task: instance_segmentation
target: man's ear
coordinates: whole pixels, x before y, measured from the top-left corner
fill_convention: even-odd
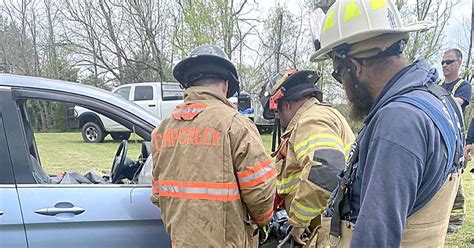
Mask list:
[[[291,105],[289,101],[282,101],[282,109],[286,111],[289,111],[291,107]]]
[[[228,80],[223,80],[224,86],[222,89],[223,89],[223,92],[226,97],[228,90]]]
[[[357,77],[360,78],[361,72],[362,72],[362,68],[363,68],[361,63],[359,63],[356,59],[352,58],[349,58],[351,62],[353,65],[354,72]]]

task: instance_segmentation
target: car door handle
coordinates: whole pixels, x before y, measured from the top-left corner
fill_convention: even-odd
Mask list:
[[[0,211],[0,215],[3,215],[4,214],[3,211]]]
[[[148,107],[156,107],[156,105],[155,104],[152,104],[148,105]]]
[[[52,207],[54,208],[45,208],[36,210],[35,213],[43,215],[53,216],[62,213],[71,213],[75,215],[78,215],[84,212],[85,210],[81,208],[77,207],[63,208]]]

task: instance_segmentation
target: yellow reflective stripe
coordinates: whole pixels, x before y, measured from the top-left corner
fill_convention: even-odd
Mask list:
[[[303,206],[302,204],[295,200],[293,200],[290,209],[290,213],[293,213],[299,219],[305,221],[309,221],[316,217],[317,215],[321,213],[323,209],[314,208]]]
[[[352,0],[352,1],[346,4],[344,14],[344,22],[348,22],[362,15],[360,11],[359,8],[355,2],[355,0]]]
[[[301,172],[298,172],[288,177],[284,178],[280,180],[277,180],[277,186],[282,186],[290,182],[296,178],[299,178],[301,174]]]
[[[317,148],[329,148],[336,149],[340,151],[344,154],[345,152],[343,143],[341,138],[337,136],[326,134],[316,134],[318,135],[313,135],[309,137],[295,146],[296,159],[299,159],[310,151]]]
[[[305,206],[300,203],[296,200],[293,200],[292,203],[293,204],[299,209],[309,213],[312,213],[316,215],[320,213],[325,209],[321,208],[314,208]]]
[[[370,0],[370,5],[372,9],[373,10],[377,10],[384,7],[388,7],[388,5],[385,0]]]
[[[296,179],[299,181],[294,184],[286,188],[278,188],[277,186],[277,192],[279,195],[288,194],[292,192],[297,190],[297,189],[300,185],[299,179]]]
[[[282,180],[277,180],[277,193],[280,194],[287,194],[295,190],[299,187],[300,183],[300,178],[301,172],[298,172],[286,178],[280,179]]]
[[[335,11],[331,10],[327,13],[325,21],[323,28],[323,32],[332,29],[334,26],[334,22],[335,24],[334,17],[334,12]]]
[[[350,151],[351,147],[352,147],[352,143],[350,143],[346,144],[346,146],[344,148],[344,149],[346,152]]]
[[[290,209],[290,213],[292,213],[299,219],[303,221],[309,221],[313,219],[314,217],[305,216],[300,214],[296,211],[294,210],[296,209],[292,208]]]
[[[335,143],[337,143],[341,145],[342,148],[343,146],[343,142],[341,138],[337,136],[328,134],[318,134],[310,136],[303,141],[295,145],[294,149],[297,151],[301,149],[303,147],[307,145],[312,141],[318,139],[333,139]]]
[[[458,88],[459,88],[463,81],[462,78],[461,80],[460,78],[454,87],[452,91],[453,96],[456,92]]]
[[[309,151],[324,148],[328,148],[335,149],[343,153],[345,153],[340,145],[333,142],[317,142],[308,146],[307,149],[304,150],[297,154],[296,158],[297,160],[301,158],[302,156],[306,155]]]

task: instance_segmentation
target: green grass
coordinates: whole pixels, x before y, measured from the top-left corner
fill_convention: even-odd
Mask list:
[[[49,174],[58,174],[72,169],[83,173],[90,170],[104,173],[110,170],[115,153],[120,143],[107,137],[104,143],[96,144],[88,144],[83,142],[80,133],[37,133],[35,135],[42,165],[43,165]],[[465,224],[458,233],[448,235],[446,241],[446,247],[470,247],[470,241],[474,236],[474,177],[468,170],[473,167],[474,163],[470,163],[466,171],[463,176],[463,183],[466,199],[466,206],[467,212]],[[132,159],[137,159],[140,153],[141,143],[132,140],[129,142],[128,157]],[[272,135],[262,135],[262,139],[264,143],[267,153],[270,154]]]
[[[459,232],[455,234],[448,234],[446,241],[446,247],[471,247],[470,241],[474,238],[474,178],[474,174],[468,172],[474,166],[474,162],[468,163],[468,167],[463,175],[462,179],[462,183],[464,191],[466,202],[465,208],[467,212],[465,222]]]
[[[105,139],[104,143],[94,144],[89,144],[84,142],[80,133],[36,133],[35,137],[41,162],[48,174],[59,174],[70,170],[74,170],[83,173],[92,170],[103,173],[110,171],[115,154],[121,142],[112,140],[110,136]],[[132,159],[137,159],[140,153],[141,142],[133,142],[132,137],[129,143],[127,156]]]
[[[272,136],[271,134],[266,134],[268,135],[261,135],[267,154],[270,156],[271,152]]]

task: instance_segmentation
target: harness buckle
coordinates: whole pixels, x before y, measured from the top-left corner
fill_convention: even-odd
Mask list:
[[[337,247],[340,243],[341,239],[340,235],[338,236],[337,237],[330,234],[329,233],[327,238],[328,238],[329,245],[332,247]],[[331,237],[333,237],[337,238],[337,242],[335,244],[332,242]]]

